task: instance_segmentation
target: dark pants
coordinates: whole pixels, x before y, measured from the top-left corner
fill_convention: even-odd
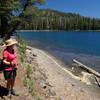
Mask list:
[[[17,74],[16,69],[14,69],[10,71],[3,71],[5,80],[11,79],[15,80],[15,78]]]

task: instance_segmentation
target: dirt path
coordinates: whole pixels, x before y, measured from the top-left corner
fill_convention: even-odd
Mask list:
[[[34,100],[28,92],[28,91],[23,85],[22,79],[24,76],[24,70],[22,66],[21,66],[19,61],[18,60],[19,66],[18,67],[16,80],[15,84],[15,88],[16,92],[20,95],[18,96],[14,96],[8,97],[7,95],[8,91],[6,89],[6,81],[4,80],[3,73],[0,73],[0,100]]]
[[[6,87],[4,79],[2,73],[0,75],[0,86],[2,86],[2,90],[0,90],[0,94],[2,94],[3,93],[4,97],[3,95],[3,99],[1,96],[0,100],[34,100],[32,98],[25,87],[24,87],[21,79],[23,76],[23,69],[19,66],[18,72],[17,75],[18,73],[16,80],[15,88],[16,92],[20,95],[18,96],[11,96],[10,99],[7,95],[6,90],[3,89]],[[4,91],[4,93],[2,92]]]

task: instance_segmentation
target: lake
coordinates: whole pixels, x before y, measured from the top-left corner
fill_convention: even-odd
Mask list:
[[[57,58],[58,59],[59,59],[66,64],[72,63],[72,59],[74,59],[74,58],[91,67],[96,70],[100,72],[100,32],[62,32],[64,31],[58,32],[50,32],[52,31],[48,32],[44,31],[40,32],[31,32],[27,31],[25,32],[20,32],[20,35],[29,42],[30,45],[47,51]]]

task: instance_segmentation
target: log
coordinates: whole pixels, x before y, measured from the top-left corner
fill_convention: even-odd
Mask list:
[[[89,72],[93,74],[99,78],[100,78],[100,73],[97,72],[91,68],[85,65],[78,61],[74,59],[73,58],[73,62],[79,65],[80,67],[85,69]]]
[[[100,79],[98,79],[95,75],[95,79],[96,81],[98,86],[100,87]]]

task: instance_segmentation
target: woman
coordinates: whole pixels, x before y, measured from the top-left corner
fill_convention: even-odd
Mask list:
[[[6,47],[3,52],[3,56],[4,70],[4,77],[6,81],[7,79],[7,88],[9,92],[8,91],[8,95],[12,95],[11,94],[13,95],[17,95],[14,90],[14,88],[13,90],[15,82],[16,74],[17,67],[16,58],[16,53],[14,49],[14,45],[17,44],[17,41],[13,39],[8,39],[10,40],[6,40],[4,46]]]

